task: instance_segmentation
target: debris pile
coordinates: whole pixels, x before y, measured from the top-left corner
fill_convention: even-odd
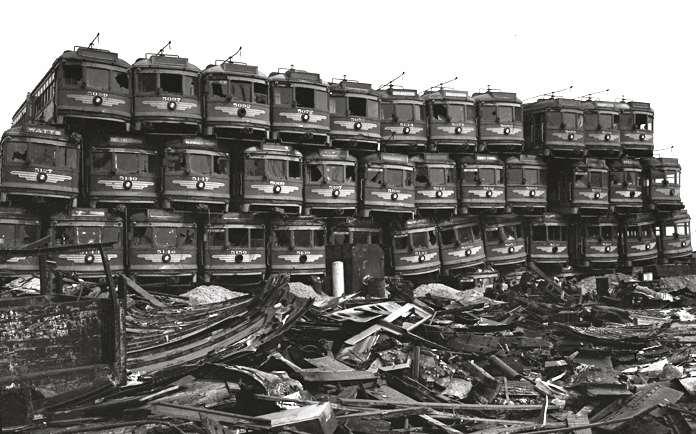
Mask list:
[[[557,290],[542,278],[530,275],[505,288],[484,294],[481,289],[459,290],[435,282],[416,286],[403,279],[388,279],[389,299],[366,298],[358,294],[334,298],[317,293],[308,285],[288,282],[287,277],[272,276],[258,295],[238,294],[221,287],[200,287],[179,297],[130,288],[126,320],[126,365],[129,375],[126,385],[105,384],[61,401],[45,397],[34,407],[32,419],[17,425],[26,430],[48,429],[80,423],[85,429],[106,430],[118,427],[140,427],[143,432],[269,432],[463,432],[639,432],[691,432],[696,426],[696,308],[682,299],[663,297],[659,282],[650,286],[623,275],[601,276],[599,285],[587,279]],[[583,287],[596,294],[593,299],[582,299]],[[8,397],[15,386],[5,387],[4,395]]]

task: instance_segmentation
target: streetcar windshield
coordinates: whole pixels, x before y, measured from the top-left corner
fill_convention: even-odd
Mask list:
[[[129,153],[115,153],[114,156],[116,163],[116,170],[121,173],[131,174],[144,173],[148,171],[148,160],[143,154]]]
[[[326,91],[302,87],[298,86],[294,88],[295,92],[295,102],[298,107],[304,108],[315,109],[324,111],[328,111],[328,95]]]
[[[252,83],[248,82],[238,81],[229,81],[229,96],[233,99],[240,101],[252,102]]]
[[[192,174],[196,174],[207,175],[213,173],[212,163],[212,159],[210,155],[204,154],[196,154],[188,153],[188,168]]]
[[[0,224],[0,247],[5,249],[22,247],[29,243],[38,239],[39,229],[37,226],[30,225]]]

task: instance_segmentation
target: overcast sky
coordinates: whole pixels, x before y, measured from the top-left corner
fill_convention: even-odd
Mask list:
[[[516,92],[523,99],[573,84],[575,88],[564,96],[575,97],[601,89],[612,89],[602,97],[611,100],[625,99],[650,102],[656,112],[655,139],[656,150],[674,145],[674,151],[660,151],[661,156],[678,156],[683,168],[682,195],[692,216],[696,217],[696,164],[693,160],[696,131],[693,105],[696,101],[696,72],[694,66],[696,35],[696,2],[614,1],[421,1],[413,2],[357,1],[344,2],[314,1],[233,1],[227,2],[122,0],[118,2],[77,1],[5,2],[0,37],[3,42],[4,66],[0,71],[0,125],[8,127],[15,109],[63,50],[88,43],[98,31],[101,35],[98,47],[115,51],[129,63],[149,52],[154,52],[171,39],[171,54],[178,54],[202,68],[216,59],[224,59],[243,45],[241,61],[258,65],[267,74],[279,67],[294,66],[320,73],[326,81],[343,76],[380,85],[406,70],[400,85],[421,90],[458,75],[455,87],[473,92],[489,86]]]

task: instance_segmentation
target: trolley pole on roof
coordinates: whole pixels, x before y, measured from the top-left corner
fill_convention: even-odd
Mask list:
[[[531,97],[527,98],[523,101],[528,101],[533,100],[537,98],[545,96],[549,96],[551,99],[555,98],[555,95],[572,89],[574,88],[574,84],[570,84],[567,88],[551,91],[546,93],[544,93]]]
[[[403,72],[393,79],[384,84],[377,88],[377,90],[381,90],[383,88],[387,86],[392,87],[394,82],[399,79],[405,75],[405,71]]]
[[[430,87],[425,90],[425,92],[429,91],[432,89],[439,87],[441,91],[444,87],[444,86],[457,80],[458,80],[458,76],[455,76],[454,78],[444,82],[439,83]]]
[[[89,44],[88,47],[89,48],[93,48],[95,43],[95,42],[99,42],[100,33],[98,32],[96,35]]]
[[[157,55],[164,55],[164,50],[168,48],[171,48],[171,41],[170,39],[157,53]]]
[[[610,91],[610,89],[608,88],[606,89],[593,92],[583,95],[578,98],[579,99],[587,98],[588,101],[592,99],[592,96]]]
[[[226,63],[231,62],[233,58],[239,54],[241,56],[242,46],[240,46],[237,51],[230,56],[221,63]]]

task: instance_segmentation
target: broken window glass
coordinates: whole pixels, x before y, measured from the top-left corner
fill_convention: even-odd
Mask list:
[[[383,169],[375,168],[369,168],[367,171],[366,178],[369,184],[377,185],[381,185],[383,182]]]
[[[429,186],[428,170],[427,166],[423,165],[417,165],[415,169],[415,183],[416,187],[423,188]]]
[[[59,226],[54,228],[54,245],[73,245],[77,244],[76,228],[72,227]]]
[[[214,171],[216,174],[220,174],[224,175],[228,173],[229,165],[229,161],[227,157],[221,156],[214,156],[213,159]]]
[[[449,228],[445,229],[441,229],[440,232],[440,236],[441,242],[443,246],[453,246],[456,242],[457,240],[455,234],[455,230],[452,228]]]
[[[576,173],[574,176],[574,185],[575,187],[584,188],[588,188],[589,184],[588,183],[588,174],[586,173]]]
[[[310,182],[320,182],[323,178],[323,166],[320,164],[308,164],[307,167],[308,169]]]
[[[434,120],[442,122],[448,122],[449,120],[447,108],[447,104],[432,104],[432,116]]]
[[[109,152],[92,152],[92,169],[94,173],[104,174],[110,172],[112,167],[112,154]]]
[[[349,183],[354,183],[355,181],[355,167],[353,166],[345,166],[345,172],[346,182]]]
[[[127,92],[129,88],[129,79],[127,73],[121,72],[111,71],[112,82],[111,86],[111,90],[117,92]]]

